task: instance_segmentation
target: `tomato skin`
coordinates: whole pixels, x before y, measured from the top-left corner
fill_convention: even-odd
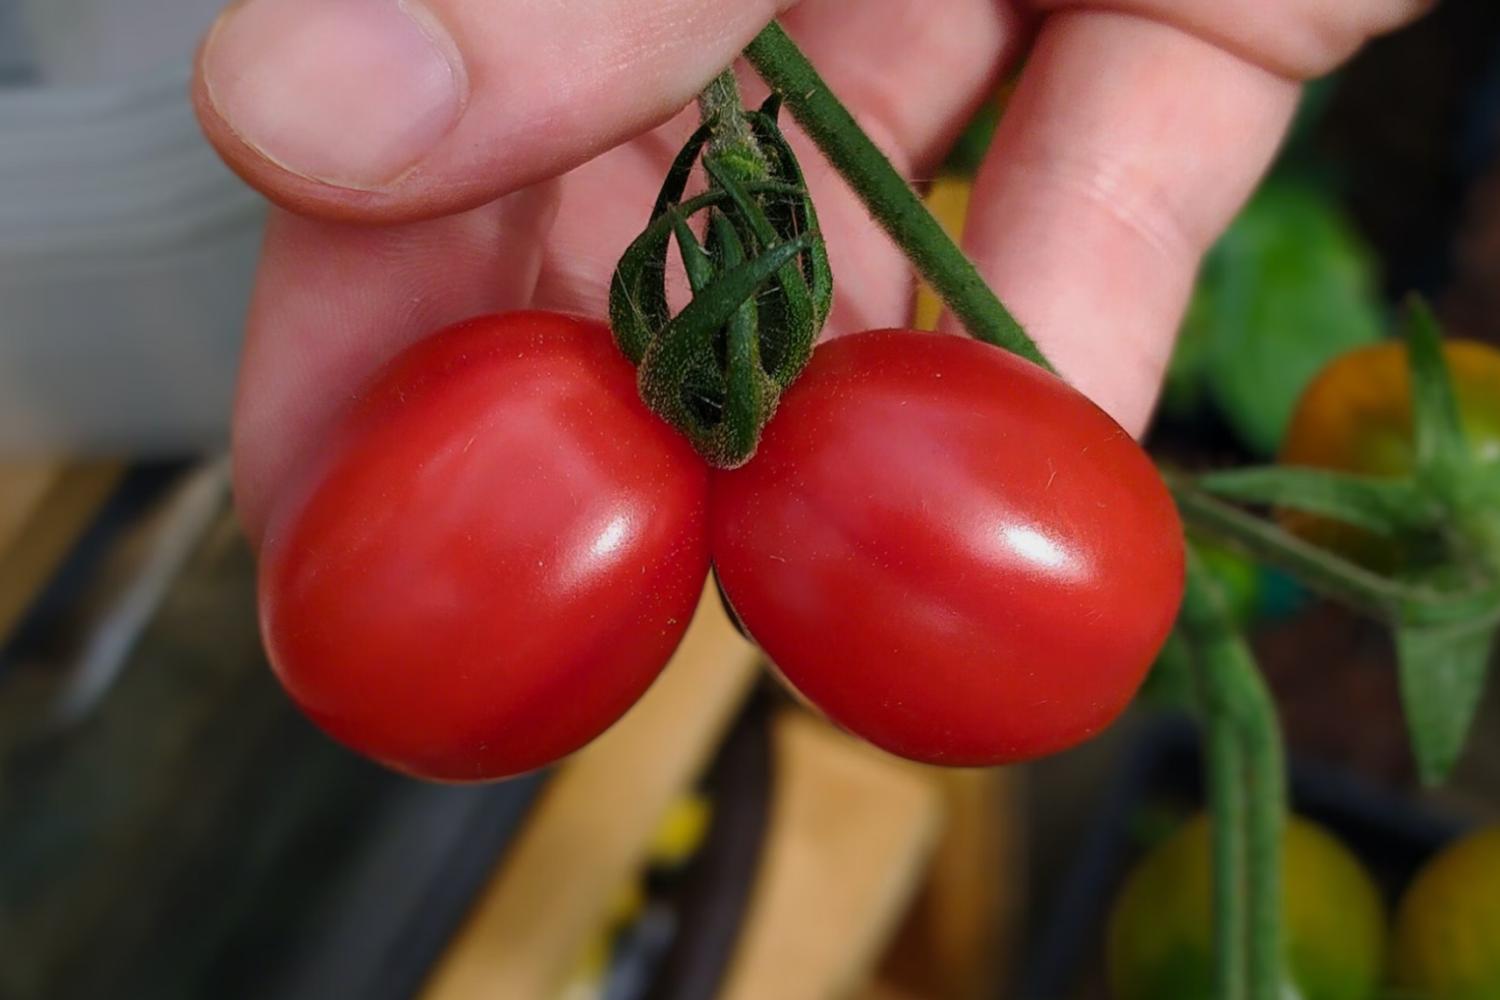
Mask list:
[[[398,356],[357,399],[315,467],[274,512],[261,556],[260,599],[262,630],[273,667],[292,698],[325,732],[350,747],[415,776],[452,781],[486,780],[524,773],[575,750],[608,727],[645,691],[679,642],[707,576],[707,469],[681,437],[640,403],[632,370],[601,323],[534,311],[478,318],[441,331]]]
[[[715,569],[728,600],[748,631],[792,686],[840,725],[895,754],[925,762],[964,766],[1018,761],[1065,749],[1099,732],[1121,712],[1140,684],[1173,623],[1183,587],[1183,540],[1176,509],[1149,459],[1124,430],[1082,395],[1033,364],[968,338],[899,330],[859,333],[823,344],[783,400],[751,462],[714,476],[711,530]]]

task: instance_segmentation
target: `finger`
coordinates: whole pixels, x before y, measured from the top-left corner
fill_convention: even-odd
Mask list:
[[[304,213],[354,220],[408,220],[472,208],[538,179],[557,174],[671,117],[790,0],[514,0],[502,5],[486,0],[239,0],[222,15],[201,49],[193,94],[206,133],[232,167],[275,201]]]
[[[325,441],[329,422],[375,368],[422,335],[468,316],[526,305],[532,295],[541,263],[542,240],[555,208],[556,192],[552,186],[536,186],[484,208],[429,222],[380,229],[321,222],[277,211],[270,221],[250,312],[234,416],[234,469],[237,507],[250,538],[259,539],[273,497],[307,453]]]
[[[1142,430],[1150,412],[1200,257],[1235,212],[1269,162],[1295,108],[1297,84],[1198,37],[1156,21],[1104,11],[1064,11],[1045,20],[1021,81],[1007,108],[976,184],[964,241],[980,268],[1063,375],[1134,433]]]
[[[1436,0],[1217,0],[1208,4],[1198,0],[1112,0],[1109,8],[1178,27],[1279,75],[1302,80],[1326,74],[1347,59],[1368,40],[1413,20],[1435,5]],[[1098,0],[1031,0],[1032,6],[1045,12],[1100,6]]]

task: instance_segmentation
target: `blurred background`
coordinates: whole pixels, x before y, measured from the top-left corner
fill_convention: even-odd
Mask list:
[[[118,997],[579,998],[1106,998],[1106,917],[1131,864],[1201,804],[1197,745],[1179,666],[1164,660],[1127,720],[1090,745],[1031,766],[987,772],[939,772],[894,760],[838,734],[777,694],[710,595],[664,680],[604,739],[549,773],[486,788],[431,787],[389,774],[326,742],[280,695],[257,644],[252,559],[230,513],[224,452],[238,341],[265,206],[224,168],[200,137],[185,95],[192,48],[217,11],[215,0],[0,0],[0,1000]],[[1204,265],[1150,444],[1159,457],[1200,467],[1273,459],[1301,389],[1333,356],[1389,335],[1395,302],[1411,289],[1428,295],[1453,335],[1500,345],[1500,7],[1487,0],[1450,0],[1421,23],[1373,45],[1337,76],[1313,84],[1279,164]],[[1331,830],[1369,872],[1388,907],[1421,864],[1463,830],[1500,818],[1500,693],[1492,688],[1457,778],[1436,793],[1416,787],[1388,636],[1380,627],[1311,597],[1290,580],[1223,551],[1212,560],[1254,642],[1284,715],[1297,810]],[[1002,98],[968,132],[928,194],[938,214],[955,221]]]

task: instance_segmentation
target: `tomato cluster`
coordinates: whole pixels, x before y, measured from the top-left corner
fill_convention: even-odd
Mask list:
[[[1109,417],[1062,381],[1000,350],[967,339],[907,331],[861,333],[825,344],[783,399],[754,459],[735,471],[710,470],[679,435],[639,402],[634,371],[601,323],[529,311],[474,320],[438,333],[397,357],[356,400],[334,438],[278,506],[264,542],[260,589],[263,632],[274,668],[296,702],[334,738],[398,769],[438,780],[480,780],[524,773],[580,747],[613,723],[647,688],[682,637],[712,563],[735,614],[787,680],[838,723],[892,752],[924,761],[973,766],[1025,759],[1071,746],[1105,727],[1132,697],[1171,625],[1183,585],[1182,537],[1175,508],[1147,456]]]

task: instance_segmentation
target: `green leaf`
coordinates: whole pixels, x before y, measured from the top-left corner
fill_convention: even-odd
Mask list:
[[[1197,479],[1200,486],[1212,494],[1242,502],[1268,504],[1328,517],[1386,536],[1416,529],[1430,529],[1440,524],[1444,511],[1410,480],[1364,476],[1308,467],[1268,466],[1237,469],[1204,474]]]
[[[1401,625],[1396,633],[1402,699],[1419,774],[1424,783],[1435,784],[1444,780],[1460,756],[1480,701],[1495,636],[1493,619],[1486,617],[1446,623]]]
[[[1443,333],[1435,317],[1420,296],[1412,295],[1407,301],[1403,329],[1411,373],[1413,425],[1417,468],[1421,476],[1449,476],[1468,464],[1468,450],[1461,420],[1459,406],[1443,351]]]
[[[1198,384],[1247,446],[1264,456],[1275,453],[1298,397],[1311,377],[1336,355],[1379,338],[1383,324],[1372,255],[1329,197],[1303,181],[1271,180],[1261,189],[1207,257],[1182,331],[1178,359],[1168,383],[1167,403],[1180,411],[1184,400],[1190,405]]]

